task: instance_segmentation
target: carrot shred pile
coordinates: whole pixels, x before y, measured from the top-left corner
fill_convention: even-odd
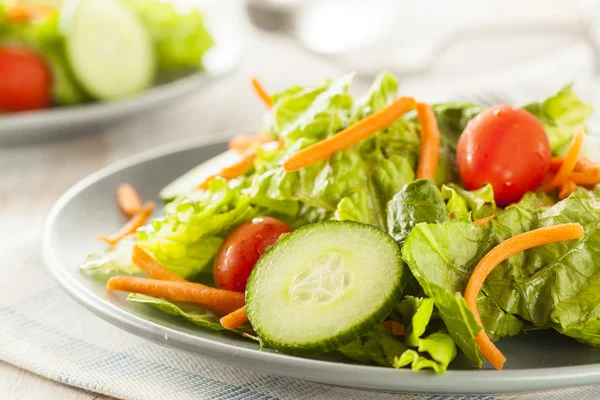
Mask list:
[[[136,230],[145,224],[145,223],[154,210],[155,206],[154,202],[146,202],[142,207],[119,231],[109,236],[101,235],[96,239],[104,241],[112,246],[117,245],[122,239],[131,234],[135,233]]]
[[[474,270],[465,289],[464,298],[479,324],[482,325],[481,319],[477,306],[477,297],[487,276],[502,262],[515,254],[534,247],[557,242],[582,238],[584,234],[584,228],[578,223],[568,223],[536,229],[517,235],[501,243],[484,256]],[[491,341],[483,328],[475,339],[483,354],[498,371],[503,368],[506,358]]]
[[[137,293],[155,297],[164,298],[171,301],[182,302],[191,302],[196,303],[211,310],[219,315],[226,315],[244,306],[245,302],[243,293],[219,289],[207,286],[201,284],[184,281],[169,281],[127,276],[117,276],[110,279],[107,284],[107,289],[114,291],[123,291]]]
[[[574,170],[581,150],[584,138],[584,134],[582,130],[578,129],[575,134],[567,152],[564,157],[560,166],[555,174],[551,178],[551,179],[545,182],[540,186],[539,190],[547,192],[554,190],[565,183]]]
[[[223,317],[220,320],[221,325],[226,328],[233,329],[244,323],[248,321],[248,318],[246,312],[246,306],[244,306]]]
[[[142,202],[137,192],[131,185],[127,184],[120,184],[116,191],[117,202],[121,210],[124,214],[128,216],[132,216],[138,213],[142,207]]]
[[[363,140],[373,135],[377,132],[389,126],[407,112],[414,108],[416,104],[414,99],[410,97],[402,97],[397,99],[386,107],[379,111],[359,121],[347,128],[326,139],[316,143],[297,152],[288,158],[283,164],[284,170],[288,172],[295,171],[310,165],[319,161],[325,160],[332,156],[336,152],[345,150],[353,146]]]
[[[426,179],[435,180],[439,160],[440,146],[440,134],[435,114],[430,105],[423,103],[417,103],[416,106],[418,118],[421,125],[421,147],[418,166],[416,175],[417,179]]]
[[[272,98],[263,87],[259,81],[254,77],[251,77],[251,83],[256,93],[263,102],[269,109],[273,107],[273,102]]]

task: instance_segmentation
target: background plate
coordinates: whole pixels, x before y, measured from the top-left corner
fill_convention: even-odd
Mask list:
[[[416,372],[356,364],[333,354],[315,358],[301,358],[278,353],[268,349],[259,351],[256,343],[229,333],[204,330],[149,307],[133,306],[126,302],[124,294],[106,293],[103,283],[82,275],[76,269],[88,253],[106,248],[94,240],[97,234],[116,230],[124,222],[114,199],[114,189],[122,182],[132,183],[144,200],[152,199],[158,202],[158,192],[166,184],[199,163],[226,149],[226,143],[207,144],[196,140],[175,145],[133,157],[99,171],[75,185],[61,197],[50,212],[43,234],[43,255],[48,268],[60,285],[76,300],[98,316],[134,334],[165,346],[180,349],[239,367],[302,379],[345,386],[389,391],[451,393],[496,393],[538,390],[600,383],[600,349],[587,346],[550,331],[528,333],[515,338],[500,340],[499,347],[509,359],[503,371],[491,370],[488,364],[484,370],[470,370],[464,359],[458,358],[445,375],[437,376],[428,371]]]

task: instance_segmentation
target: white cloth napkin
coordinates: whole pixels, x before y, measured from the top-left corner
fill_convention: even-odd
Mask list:
[[[173,399],[261,399],[378,399],[451,400],[567,399],[592,400],[600,398],[600,385],[535,393],[494,395],[451,395],[395,394],[351,389],[320,384],[238,369],[196,356],[159,346],[120,330],[90,313],[76,303],[61,290],[46,271],[40,255],[37,231],[0,243],[0,250],[3,260],[0,265],[0,359],[50,379],[91,391],[124,399],[156,400]]]

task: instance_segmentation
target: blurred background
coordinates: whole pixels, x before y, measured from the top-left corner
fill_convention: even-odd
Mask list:
[[[243,132],[253,132],[260,128],[265,109],[250,87],[249,76],[256,76],[271,93],[293,85],[308,85],[352,71],[357,73],[352,91],[363,92],[378,72],[388,70],[401,80],[401,92],[430,102],[453,100],[491,104],[524,102],[543,98],[571,82],[586,101],[599,103],[597,84],[600,38],[600,27],[595,23],[600,11],[595,1],[547,0],[516,1],[426,0],[416,2],[385,0],[180,0],[168,2],[170,9],[157,7],[158,0],[1,0],[0,44],[21,45],[34,49],[51,72],[50,100],[39,110],[1,113],[0,123],[0,237],[14,234],[15,227],[21,230],[39,226],[52,202],[77,180],[107,164],[142,151],[189,138],[220,138]],[[46,20],[49,10],[58,14],[56,26],[34,33],[23,33],[24,27]],[[151,51],[136,41],[136,30],[125,23],[132,14],[150,40]],[[3,89],[7,94],[8,69],[0,69],[0,109]],[[56,93],[58,78],[76,88]],[[132,61],[154,59],[155,68],[143,68]],[[39,35],[52,38],[40,46]],[[93,11],[84,13],[81,3]],[[65,71],[56,69],[61,61]],[[80,89],[81,97],[71,97]],[[201,15],[189,16],[198,9]]]

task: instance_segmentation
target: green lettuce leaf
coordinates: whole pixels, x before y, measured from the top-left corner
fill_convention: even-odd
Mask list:
[[[471,214],[474,219],[480,219],[494,214],[498,212],[495,202],[493,190],[492,186],[488,184],[483,186],[479,189],[473,191],[469,191],[455,184],[442,185],[441,192],[442,197],[446,202],[448,214],[456,217]]]
[[[393,198],[388,205],[388,213],[387,226],[388,232],[398,243],[402,245],[413,228],[418,224],[425,222],[442,222],[448,219],[445,203],[442,199],[440,192],[432,181],[426,180],[418,180],[405,185]]]
[[[179,9],[172,3],[155,0],[123,0],[136,14],[152,37],[155,45],[159,70],[168,71],[190,68],[202,68],[202,60],[204,55],[214,44],[213,40],[206,28],[203,15],[198,9],[190,8],[186,10]]]
[[[58,15],[55,13],[45,19],[24,24],[22,23],[15,24],[7,23],[0,27],[0,42],[8,42],[22,44],[29,46],[39,51],[48,64],[53,75],[52,86],[52,93],[53,101],[59,105],[69,105],[81,103],[90,99],[77,82],[67,61],[64,40],[59,32]]]
[[[245,337],[255,340],[258,340],[249,324],[244,324],[235,329],[230,329],[226,328],[221,325],[219,316],[204,308],[192,303],[174,303],[164,299],[140,294],[130,293],[126,299],[132,303],[152,306],[161,311],[171,315],[181,317],[194,324],[203,328],[215,331],[229,331],[241,334]]]
[[[572,90],[572,85],[567,85],[556,94],[540,102],[536,102],[525,105],[524,108],[537,117],[543,124],[549,139],[554,154],[560,154],[562,149],[569,144],[575,132],[575,128],[585,124],[588,118],[592,113],[593,109],[591,105],[584,103]]]
[[[150,224],[138,230],[138,243],[155,257],[163,265],[184,278],[192,278],[205,271],[204,279],[210,278],[211,272],[207,266],[216,253],[225,236],[238,225],[252,218],[257,215],[258,210],[250,204],[249,199],[233,181],[229,183],[222,179],[215,179],[210,182],[208,190],[198,191],[188,196],[183,196],[168,204],[165,208],[166,216],[152,221]]]
[[[126,274],[131,275],[141,273],[140,269],[132,262],[131,256],[133,249],[134,241],[131,237],[127,237],[119,242],[117,245],[102,253],[95,253],[88,255],[80,267],[80,271],[90,273],[98,273],[106,275],[121,274]]]
[[[406,327],[406,333],[402,342],[399,337],[392,334],[390,329],[383,326],[378,326],[370,333],[339,349],[341,353],[354,360],[366,363],[376,363],[383,366],[391,366],[398,368],[410,365],[412,370],[416,371],[426,368],[432,368],[437,374],[445,372],[449,364],[455,357],[457,352],[455,343],[449,335],[443,332],[435,332],[423,337],[428,328],[433,312],[434,303],[431,299],[423,298],[407,297],[396,306],[396,312]]]
[[[481,258],[499,243],[520,233],[546,226],[572,222],[580,223],[585,228],[585,236],[580,240],[561,242],[532,249],[515,255],[495,268],[486,280],[478,300],[478,304],[484,327],[493,340],[503,337],[515,335],[525,329],[542,329],[552,327],[561,333],[591,345],[600,346],[600,325],[597,318],[600,313],[600,293],[595,289],[600,281],[600,269],[595,261],[600,247],[600,197],[598,193],[582,190],[550,207],[534,209],[522,204],[509,207],[490,223],[480,227],[463,220],[451,220],[441,224],[418,225],[408,238],[403,249],[403,257],[428,296],[433,298],[448,329],[463,351],[469,356],[458,338],[458,332],[453,333],[452,324],[446,319],[462,315],[456,312],[444,312],[443,308],[449,298],[463,292],[470,275]],[[467,324],[463,324],[461,336],[466,337],[465,333]],[[466,309],[464,315],[473,315]]]

